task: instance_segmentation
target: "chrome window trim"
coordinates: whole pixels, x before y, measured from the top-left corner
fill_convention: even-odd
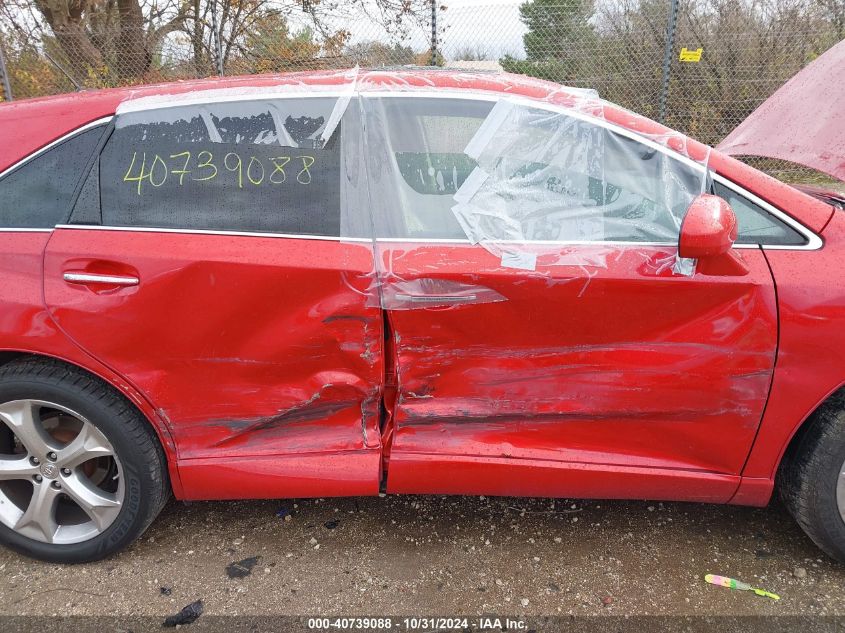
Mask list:
[[[54,228],[24,228],[4,227],[0,227],[0,233],[8,233],[15,232],[13,233],[24,232],[30,232],[34,233],[39,232],[45,232],[50,233],[54,231]]]
[[[232,102],[267,99],[338,97],[348,96],[351,92],[336,89],[300,91],[274,92],[274,87],[267,87],[250,94],[214,94],[214,90],[163,96],[160,103],[146,97],[125,101],[118,105],[115,115],[94,120],[62,136],[22,159],[0,173],[0,178],[62,142],[88,129],[109,122],[118,114],[146,111],[206,103]],[[435,90],[422,88],[405,91],[380,91],[358,92],[358,96],[365,98],[444,98],[495,101],[504,98],[526,106],[549,110],[611,130],[684,163],[703,174],[706,166],[644,136],[601,119],[566,107],[511,94],[492,91],[468,90],[450,88]],[[712,178],[739,195],[747,198],[805,237],[808,244],[799,245],[735,244],[734,249],[761,248],[775,250],[817,250],[824,245],[821,237],[787,214],[724,176],[711,172]],[[350,242],[372,242],[372,238],[361,238],[261,232],[147,227],[121,227],[98,225],[73,225],[61,224],[54,228],[146,232],[244,236]],[[653,247],[677,247],[677,242],[606,241],[596,242],[579,240],[563,241],[509,241],[501,243],[523,243],[543,245],[611,245]],[[375,242],[392,243],[470,244],[470,240],[453,238],[434,239],[428,238],[377,238]],[[0,232],[49,232],[54,229],[0,228]]]
[[[199,229],[188,229],[145,227],[132,227],[77,224],[72,225],[63,224],[55,226],[56,229],[71,230],[92,230],[174,234],[188,234],[251,237],[260,237],[362,243],[405,243],[438,244],[472,245],[469,239],[451,238],[379,238],[375,239],[364,237],[325,236],[306,234],[296,234]],[[576,240],[560,241],[537,240],[531,241],[511,240],[496,242],[502,244],[572,245],[607,245],[677,247],[677,242],[593,241]],[[746,245],[755,248],[757,245]]]
[[[93,230],[150,233],[247,237],[293,239],[358,243],[393,243],[463,245],[474,245],[470,240],[457,238],[380,238],[325,236],[305,234],[294,234],[216,230],[160,228],[154,227],[130,227],[80,224],[72,225],[56,225],[55,229],[69,230]],[[618,240],[596,241],[575,240],[561,241],[535,240],[531,241],[511,240],[501,240],[497,244],[527,244],[545,246],[604,246],[677,248],[677,242],[637,241],[624,241]],[[817,250],[823,243],[820,237],[815,236],[819,244],[796,245],[792,246],[782,245],[736,244],[731,248],[739,249]],[[0,232],[52,232],[54,229],[4,229],[0,228]]]
[[[91,128],[107,123],[115,117],[110,115],[90,122],[67,133],[35,151],[21,159],[4,170],[0,174],[0,180],[8,174],[22,166],[61,143]]]
[[[306,234],[294,234],[263,232],[235,231],[206,229],[192,229],[145,227],[131,227],[100,225],[76,224],[72,225],[62,224],[56,226],[55,229],[74,230],[96,230],[130,232],[177,234],[188,234],[251,237],[262,237],[296,239],[305,239],[323,241],[352,242],[372,242],[372,238],[360,238],[333,236],[325,236]]]
[[[78,224],[71,225],[61,224],[54,229],[73,230],[92,230],[170,234],[235,236],[244,237],[259,237],[361,243],[402,243],[472,245],[471,240],[456,238],[381,238],[326,236],[306,234],[295,234],[198,229],[186,229],[147,227],[132,227]],[[611,245],[624,246],[677,247],[677,242],[602,241],[590,241],[580,240],[560,241],[538,240],[529,241],[519,240],[503,240],[495,242],[501,244],[571,245]],[[742,246],[757,248],[757,245],[737,245]],[[53,229],[42,229],[48,231]]]
[[[338,98],[357,94],[349,90],[344,91],[332,86],[330,90],[292,91],[273,91],[283,86],[264,86],[254,92],[244,92],[244,88],[212,88],[204,90],[174,94],[152,95],[125,100],[118,104],[115,114],[117,116],[128,114],[147,112],[172,108],[223,103],[231,103],[268,100],[306,98]]]
[[[148,227],[131,227],[77,224],[73,225],[62,224],[55,227],[56,229],[71,230],[92,230],[170,234],[231,236],[294,239],[359,243],[395,243],[473,245],[470,240],[457,238],[380,238],[324,236],[305,234],[294,234],[196,229],[183,229]],[[531,241],[515,240],[502,240],[495,243],[503,244],[564,245],[594,245],[598,246],[607,245],[634,247],[662,247],[677,248],[677,242],[601,241],[570,240],[566,241],[535,240]],[[758,248],[758,245],[737,245],[733,248]]]
[[[796,220],[789,215],[733,181],[713,171],[712,176],[714,181],[718,182],[738,195],[747,199],[805,237],[808,243],[800,245],[736,244],[733,248],[756,248],[760,247],[766,250],[819,250],[823,245],[823,240],[819,235]]]

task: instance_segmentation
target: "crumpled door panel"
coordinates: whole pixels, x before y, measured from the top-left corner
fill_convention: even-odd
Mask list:
[[[454,282],[470,281],[506,298],[502,301],[390,312],[397,379],[390,479],[414,479],[411,472],[402,472],[402,455],[465,456],[691,470],[738,475],[748,453],[762,414],[772,376],[777,330],[775,297],[770,273],[759,249],[743,250],[741,256],[750,272],[743,276],[679,275],[662,263],[674,260],[675,248],[601,246],[605,267],[543,266],[544,255],[539,253],[537,271],[519,271],[501,267],[495,256],[476,245],[392,245],[392,272],[405,280],[433,277],[436,263],[437,277]]]
[[[132,383],[153,402],[171,430],[181,467],[202,463],[204,476],[189,478],[185,493],[192,498],[218,498],[226,489],[240,497],[314,492],[314,481],[338,482],[338,489],[360,493],[377,491],[379,478],[379,403],[383,373],[383,335],[381,311],[367,306],[366,294],[372,262],[370,244],[287,238],[70,229],[58,229],[48,245],[45,264],[45,297],[53,319],[69,336]],[[131,263],[140,282],[135,286],[102,289],[63,281],[65,269],[106,271],[110,260]],[[350,478],[365,477],[354,485],[326,471],[321,461],[308,476],[308,455],[334,454],[336,467],[367,453],[368,470],[358,465],[350,469]],[[274,477],[276,487],[267,490],[241,479],[241,488],[229,481],[260,465],[265,475]],[[296,463],[264,457],[297,455]]]

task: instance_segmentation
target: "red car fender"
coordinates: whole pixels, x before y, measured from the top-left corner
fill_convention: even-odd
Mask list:
[[[150,401],[137,389],[120,375],[85,352],[56,325],[44,306],[40,280],[42,254],[51,235],[49,231],[19,233],[15,232],[0,233],[0,269],[6,272],[0,299],[0,305],[6,326],[0,334],[0,353],[25,354],[52,358],[81,368],[111,385],[130,400],[147,419],[155,430],[166,454],[173,490],[177,497],[182,495],[182,487],[176,464],[177,452],[167,420],[160,416]],[[33,283],[36,278],[40,283]]]

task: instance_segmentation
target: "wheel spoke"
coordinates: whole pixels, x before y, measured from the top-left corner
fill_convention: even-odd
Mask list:
[[[63,479],[62,491],[77,503],[80,507],[91,519],[100,531],[108,526],[115,518],[120,510],[121,504],[116,494],[107,492],[96,487],[85,475],[75,472],[73,474]]]
[[[20,444],[0,453],[0,482],[19,480],[29,482],[33,491],[29,499],[19,499],[21,490],[13,485],[4,484],[0,489],[0,523],[29,539],[52,544],[68,544],[86,541],[105,531],[119,517],[126,492],[122,478],[122,467],[115,450],[102,432],[83,417],[62,405],[36,399],[0,403],[0,431],[8,427]]]
[[[4,458],[0,459],[0,481],[12,479],[28,479],[39,472],[38,467],[33,465],[26,456],[12,458]]]
[[[41,405],[29,400],[20,400],[6,403],[0,406],[0,416],[4,419],[11,430],[18,438],[30,454],[38,456],[43,459],[48,451],[52,450],[51,445],[55,443],[46,432],[41,424],[39,413]]]
[[[82,428],[76,438],[65,447],[57,451],[57,463],[62,467],[71,469],[89,460],[99,457],[112,456],[113,451],[104,435],[90,423],[84,422]]]
[[[31,535],[39,540],[46,540],[47,543],[52,542],[58,528],[55,516],[56,505],[60,491],[54,488],[46,480],[34,485],[34,491],[27,508],[15,525],[13,529],[26,536]]]

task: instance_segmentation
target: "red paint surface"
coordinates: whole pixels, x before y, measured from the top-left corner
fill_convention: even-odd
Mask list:
[[[607,266],[543,266],[544,254],[539,254],[536,273],[500,268],[494,255],[469,245],[419,246],[395,245],[388,253],[394,274],[406,280],[433,277],[462,282],[469,281],[507,297],[508,301],[390,312],[399,382],[387,489],[405,492],[430,491],[431,474],[421,474],[413,455],[451,456],[439,469],[462,468],[479,456],[508,460],[538,460],[587,465],[580,468],[644,467],[739,475],[762,416],[775,356],[777,322],[773,283],[762,252],[752,248],[741,254],[750,272],[742,276],[680,276],[670,271],[675,249],[652,247],[571,246],[571,252]],[[531,494],[556,495],[569,488],[566,479],[550,474],[546,484]],[[448,491],[478,492],[478,484],[454,474]],[[487,494],[498,491],[492,479]]]
[[[738,225],[736,217],[726,200],[714,195],[702,194],[693,200],[686,212],[680,231],[678,253],[680,257],[697,259],[718,256],[728,251],[736,240],[738,232]]]
[[[373,255],[367,243],[212,235],[61,229],[48,233],[0,232],[0,349],[53,356],[87,369],[124,393],[154,425],[167,453],[176,496],[192,499],[361,494],[375,494],[386,466],[388,488],[395,491],[685,499],[758,504],[767,501],[777,464],[791,436],[814,407],[843,383],[845,296],[829,276],[840,269],[845,227],[828,205],[678,134],[667,141],[815,230],[824,230],[825,246],[819,251],[733,250],[722,263],[701,261],[692,279],[671,273],[675,248],[602,248],[602,266],[550,266],[541,252],[536,273],[503,269],[488,252],[466,246],[391,245],[392,271],[404,280],[431,278],[491,289],[507,301],[388,312],[389,332],[371,293]],[[210,80],[77,94],[0,106],[0,169],[78,126],[111,113],[122,100],[144,96],[221,88],[325,85],[348,88],[353,75],[333,72]],[[522,77],[419,72],[358,72],[358,90],[467,89],[510,93],[585,109],[636,132],[661,136],[667,129],[630,112],[574,94],[553,84]],[[63,282],[67,269],[139,275],[137,288],[97,288]]]
[[[845,248],[845,214],[837,212],[822,235],[825,241],[824,249],[809,252],[781,251],[770,250],[765,252],[777,282],[780,317],[780,345],[773,387],[759,435],[744,471],[745,476],[771,479],[788,442],[802,421],[829,395],[845,384],[843,353],[845,349],[845,288],[838,281]]]
[[[182,487],[175,457],[176,449],[169,429],[146,397],[125,380],[123,376],[110,370],[72,342],[58,329],[43,305],[41,284],[43,253],[51,234],[47,232],[0,232],[0,332],[0,352],[27,353],[56,358],[82,368],[113,386],[133,403],[147,418],[155,430],[167,455],[171,482],[177,496],[182,496]]]
[[[391,458],[391,470],[388,491],[421,494],[476,494],[518,496],[542,496],[602,499],[655,499],[723,503],[729,500],[740,480],[740,476],[647,467],[619,466],[538,459],[527,461],[496,457],[407,454],[402,453]]]
[[[61,331],[148,396],[171,430],[180,462],[190,465],[197,458],[233,458],[338,452],[338,466],[347,454],[372,453],[368,489],[377,490],[379,475],[378,403],[382,379],[382,322],[379,310],[365,306],[372,260],[367,245],[322,241],[231,236],[73,229],[56,229],[46,250],[44,293],[53,318]],[[135,275],[141,280],[137,287],[113,288],[66,283],[61,276],[66,270]],[[274,476],[301,476],[303,465],[295,460],[277,460],[279,470]],[[249,482],[242,495],[257,496],[249,487]],[[198,493],[188,488],[185,494],[194,499]]]

